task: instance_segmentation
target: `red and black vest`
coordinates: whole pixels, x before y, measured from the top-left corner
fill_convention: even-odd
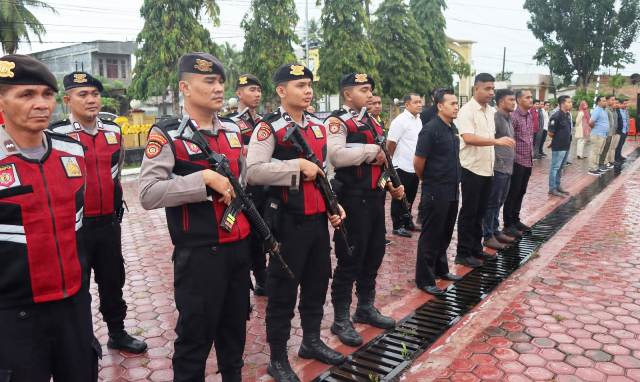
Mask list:
[[[256,118],[251,121],[248,119],[239,117],[237,112],[230,114],[226,116],[234,121],[240,129],[244,146],[248,145],[253,134],[254,129],[258,126],[262,119],[262,117],[258,114],[256,114]]]
[[[169,230],[172,241],[175,246],[188,247],[206,246],[236,242],[245,238],[250,234],[251,228],[249,222],[243,213],[238,213],[231,232],[226,231],[219,226],[227,206],[217,200],[222,196],[209,188],[206,193],[210,196],[207,201],[165,208]],[[171,147],[175,157],[174,174],[180,176],[184,176],[210,168],[206,155],[194,144],[178,136],[178,128],[180,123],[179,119],[171,119],[158,124]],[[243,146],[238,126],[231,119],[220,118],[223,128],[216,135],[210,130],[200,130],[214,152],[224,154],[229,161],[231,170],[236,177],[240,177]]]
[[[297,190],[289,187],[271,186],[269,193],[281,200],[284,207],[289,213],[303,215],[313,215],[327,212],[324,200],[314,181],[301,181]],[[262,123],[266,123],[272,131],[276,140],[276,147],[273,154],[273,158],[279,160],[289,160],[305,157],[290,143],[283,140],[290,123],[282,115],[282,108],[264,118]],[[310,113],[304,112],[305,127],[301,130],[309,146],[324,166],[326,155],[326,131],[323,123]]]
[[[367,163],[363,163],[357,166],[352,166],[335,169],[335,178],[344,184],[346,188],[364,190],[375,190],[380,189],[379,181],[383,171],[383,166],[373,166]],[[362,123],[358,121],[357,116],[353,116],[351,112],[344,109],[340,109],[333,112],[330,116],[340,119],[346,125],[348,133],[346,141],[347,147],[351,147],[366,144],[375,144],[375,138],[365,123],[373,126],[380,135],[384,134],[382,128],[377,121],[367,113]]]
[[[48,150],[39,161],[22,156],[17,149],[15,154],[0,153],[0,308],[9,307],[60,300],[75,295],[81,287],[85,273],[80,259],[85,259],[81,234],[84,202],[85,166],[83,147],[74,140],[63,135],[47,132],[46,136]]]
[[[68,120],[63,120],[50,126],[51,130],[61,134],[65,134],[80,142],[86,148],[85,159],[87,172],[85,204],[85,217],[94,217],[111,215],[122,206],[123,193],[120,181],[120,157],[122,153],[122,138],[120,126],[112,122],[98,120],[97,134],[92,135],[85,131],[78,122],[72,123]]]

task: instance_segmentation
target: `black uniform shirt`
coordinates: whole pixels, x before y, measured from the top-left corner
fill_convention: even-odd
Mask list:
[[[559,111],[550,118],[549,125],[549,133],[554,134],[551,145],[552,151],[569,151],[571,144],[571,117],[570,113]]]
[[[423,176],[422,193],[430,196],[432,200],[447,201],[453,201],[458,200],[459,186],[461,170],[459,156],[459,147],[460,143],[457,127],[452,123],[450,127],[438,116],[424,126],[419,134],[415,155],[426,159]]]

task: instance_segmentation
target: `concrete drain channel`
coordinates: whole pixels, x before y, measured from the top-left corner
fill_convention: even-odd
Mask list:
[[[534,253],[560,229],[602,191],[615,177],[615,170],[603,175],[590,185],[532,226],[532,231],[526,234],[515,244],[499,252],[495,260],[486,262],[484,266],[471,271],[461,280],[450,286],[443,297],[430,300],[399,322],[396,328],[386,331],[352,354],[344,364],[333,367],[318,377],[313,381],[347,381],[370,382],[397,380],[405,369],[419,356],[423,353],[441,336],[494,290],[503,281],[530,259]],[[627,166],[640,156],[640,149],[636,149],[627,159]]]

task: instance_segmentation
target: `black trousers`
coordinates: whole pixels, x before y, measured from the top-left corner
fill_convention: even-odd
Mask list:
[[[468,257],[482,252],[482,239],[483,235],[482,228],[482,223],[487,207],[492,185],[492,176],[481,176],[463,168],[461,177],[462,203],[458,218],[458,233],[457,256],[460,258]]]
[[[412,206],[416,196],[419,183],[419,177],[414,173],[406,172],[400,169],[397,169],[399,177],[404,187],[407,200],[410,206]],[[393,225],[393,229],[397,229],[404,227],[410,223],[410,221],[404,221],[403,214],[402,201],[397,199],[392,199],[391,206],[391,214]]]
[[[421,233],[418,241],[415,279],[417,287],[434,286],[436,277],[446,275],[449,271],[446,252],[450,244],[454,229],[458,210],[458,200],[452,201],[446,201],[434,200],[431,195],[422,193],[420,205],[422,209],[421,214],[423,218],[421,222]]]
[[[240,381],[246,333],[246,323],[249,311],[249,270],[250,264],[248,239],[237,242],[210,247],[178,248],[174,249],[174,281],[176,305],[179,315],[176,327],[177,338],[174,345],[175,350],[173,358],[174,381],[204,381],[206,361],[213,344],[215,345],[218,367],[224,381]]]
[[[86,233],[85,238],[86,250],[90,266],[94,271],[95,281],[98,287],[100,302],[99,310],[108,326],[109,334],[124,330],[124,320],[126,316],[127,306],[124,300],[122,291],[125,281],[125,274],[124,261],[121,248],[121,224],[115,223],[112,215],[94,218],[84,218],[83,225]]]
[[[340,198],[340,203],[343,207],[348,217],[344,223],[347,230],[350,244],[354,248],[351,258],[346,252],[344,241],[338,234],[334,234],[335,251],[338,261],[334,273],[332,288],[332,305],[351,304],[354,281],[359,303],[373,303],[375,295],[376,278],[385,253],[385,216],[384,203],[385,193],[378,193],[374,195],[360,196],[344,196]]]
[[[525,167],[515,162],[508,194],[503,209],[503,222],[505,228],[513,226],[519,222],[520,222],[520,214],[523,200],[526,193],[532,170],[532,167]]]
[[[251,269],[254,273],[266,270],[266,252],[264,246],[264,241],[253,229],[250,238]],[[247,186],[247,190],[251,195],[257,210],[261,212],[264,210],[266,199],[266,193],[263,186]]]
[[[86,285],[77,294],[64,300],[11,308],[0,309],[0,382],[49,382],[53,376],[53,382],[89,382],[98,380],[98,359],[101,355],[101,348],[93,333],[90,296]]]
[[[292,280],[284,271],[281,264],[277,261],[270,261],[267,270],[267,289],[268,301],[266,311],[266,324],[267,340],[272,348],[277,347],[284,348],[290,336],[291,325],[298,294],[298,287],[300,287],[300,301],[298,305],[304,335],[319,333],[331,270],[328,222],[325,214],[320,214],[309,216],[293,215],[282,211],[275,234],[281,244],[281,254],[296,277]]]
[[[624,133],[620,133],[620,138],[617,146],[615,152],[615,160],[619,162],[622,160],[622,150],[626,140],[627,136],[628,135]]]

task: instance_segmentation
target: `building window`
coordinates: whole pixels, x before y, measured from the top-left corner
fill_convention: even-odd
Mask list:
[[[116,59],[107,59],[106,61],[107,65],[105,66],[107,66],[106,70],[107,78],[113,79],[117,79],[118,77],[118,60]]]
[[[104,66],[104,61],[103,59],[99,59],[98,62],[99,75],[102,77],[104,77],[104,69],[103,64]]]
[[[126,79],[127,77],[127,69],[126,60],[121,60],[121,78]]]

